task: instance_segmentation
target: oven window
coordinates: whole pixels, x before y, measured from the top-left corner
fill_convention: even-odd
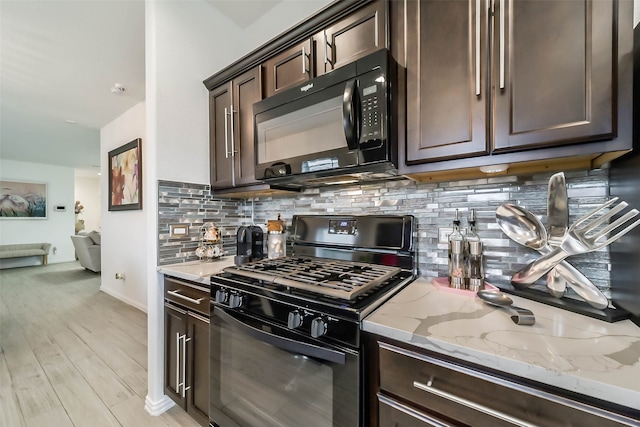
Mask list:
[[[344,366],[285,351],[245,334],[243,330],[221,320],[214,316],[212,320],[217,331],[212,329],[212,336],[217,335],[214,344],[218,349],[212,348],[212,380],[210,417],[216,422],[216,413],[242,426],[312,427],[357,426],[358,408],[358,367],[357,358],[353,357]],[[270,327],[262,325],[262,330],[272,332]]]
[[[346,147],[346,141],[343,126],[342,95],[322,101],[322,102],[257,123],[257,155],[259,164],[269,164],[286,159],[315,154]]]

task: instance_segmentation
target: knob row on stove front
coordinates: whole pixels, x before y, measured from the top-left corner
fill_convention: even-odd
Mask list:
[[[223,304],[227,304],[231,308],[237,308],[241,307],[244,303],[244,299],[242,295],[236,292],[229,292],[223,289],[218,289],[215,294],[215,299],[216,303]]]
[[[317,338],[326,334],[328,329],[328,325],[326,321],[321,317],[317,317],[312,320],[310,326],[310,332],[312,337]],[[298,310],[295,310],[288,313],[287,326],[290,329],[295,329],[301,327],[304,321],[305,315]]]

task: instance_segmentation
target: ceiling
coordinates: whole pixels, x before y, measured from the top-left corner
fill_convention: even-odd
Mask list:
[[[99,138],[100,129],[145,98],[144,0],[0,0],[0,158],[4,159],[72,167],[80,175],[97,174],[100,165]],[[244,29],[282,0],[205,0],[208,4]],[[112,94],[111,89],[117,83],[127,89],[119,95]]]
[[[113,0],[90,1],[0,0],[0,158],[20,161],[96,169],[99,164],[99,129],[110,122],[144,98],[144,0],[117,1]],[[122,84],[127,90],[118,96],[111,93],[110,88],[116,83]]]
[[[205,0],[211,5],[242,28],[246,28],[269,10],[282,1],[280,0]]]

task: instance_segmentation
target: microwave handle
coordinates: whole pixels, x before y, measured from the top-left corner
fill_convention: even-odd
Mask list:
[[[358,148],[359,144],[361,129],[361,105],[357,82],[356,78],[346,83],[343,98],[343,126],[348,148],[351,150],[355,150]]]

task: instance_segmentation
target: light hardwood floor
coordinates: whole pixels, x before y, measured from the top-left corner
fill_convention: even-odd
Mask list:
[[[100,291],[100,276],[83,268],[76,262],[33,267],[13,268],[0,271],[0,427],[33,426],[124,426],[128,427],[161,426],[198,426],[181,408],[175,406],[160,416],[151,416],[143,409],[147,386],[147,318],[145,313]]]

